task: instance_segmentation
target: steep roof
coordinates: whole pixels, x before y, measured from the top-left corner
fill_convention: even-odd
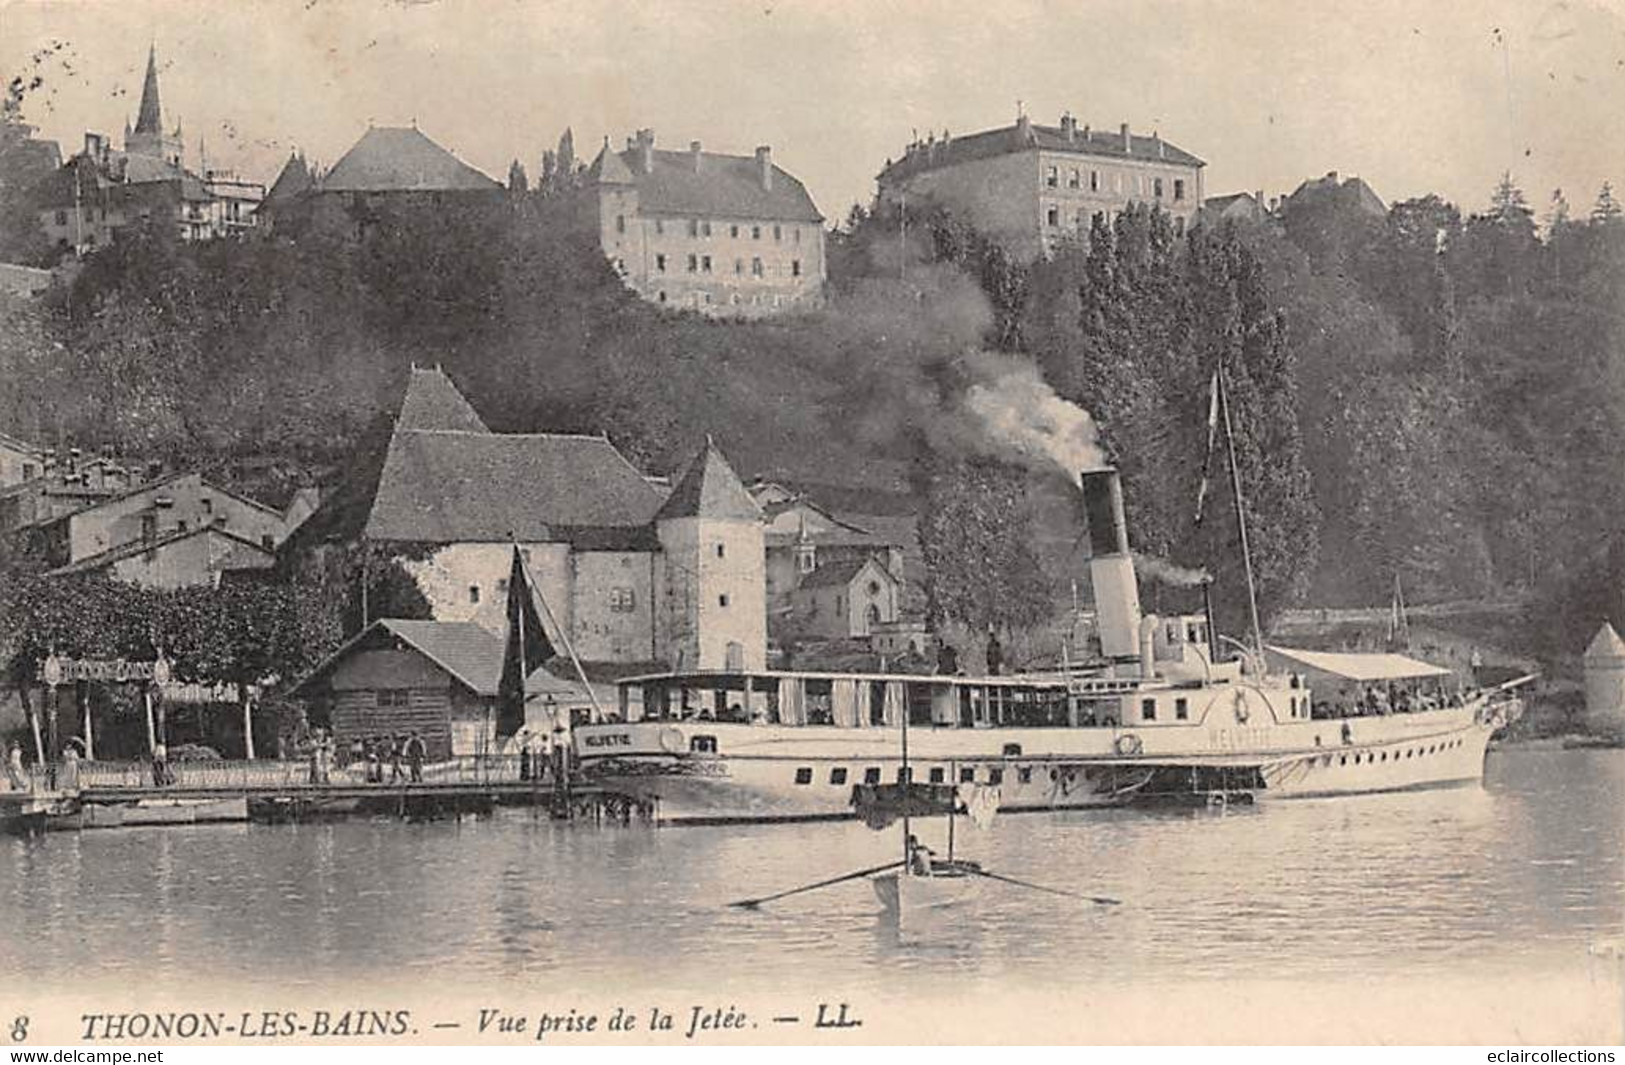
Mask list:
[[[468,401],[443,372],[437,367],[421,367],[412,366],[406,391],[396,423],[397,430],[457,430],[481,433],[490,431]]]
[[[659,494],[605,437],[545,434],[495,434],[458,431],[398,430],[391,440],[364,533],[369,539],[436,543],[504,541],[511,537],[535,541],[568,540],[573,529],[633,528],[648,525],[660,503]]]
[[[371,127],[319,182],[322,191],[339,192],[496,190],[502,188],[496,181],[460,160],[415,128],[387,127]]]
[[[656,520],[692,517],[733,520],[762,521],[763,514],[725,458],[709,438],[691,462],[655,516]]]
[[[1157,136],[1130,134],[1127,151],[1121,131],[1096,130],[1089,127],[1075,128],[1070,138],[1062,128],[1019,122],[1008,126],[938,141],[931,145],[916,145],[908,154],[884,168],[879,176],[884,181],[956,164],[1037,149],[1103,157],[1167,163],[1198,167],[1207,165],[1202,159]]]
[[[147,134],[161,134],[161,110],[155,49],[155,44],[149,48],[149,57],[145,75],[135,132]]]
[[[1594,637],[1583,656],[1586,661],[1600,661],[1609,659],[1625,660],[1625,642],[1611,624],[1605,621]]]
[[[397,642],[421,653],[476,695],[490,697],[497,696],[505,647],[503,637],[476,623],[397,619],[378,619],[331,654],[296,683],[290,691],[296,695],[307,689],[312,682],[325,675],[355,649],[368,649]],[[543,667],[531,672],[526,683],[527,695],[532,698],[550,695],[567,699],[586,698],[579,685],[558,677]]]
[[[638,190],[639,210],[644,213],[819,223],[823,218],[801,181],[774,164],[769,188],[763,189],[756,157],[700,152],[697,171],[692,151],[651,150],[652,168],[647,174],[641,170],[640,149],[633,147],[617,154],[606,145],[588,171],[591,181],[608,184],[633,184]]]
[[[812,572],[802,578],[798,588],[845,587],[866,568],[873,564],[888,582],[894,580],[884,566],[871,556],[862,559],[838,561],[819,566]]]
[[[303,157],[296,154],[291,155],[264,197],[265,201],[279,201],[293,198],[309,190],[314,184],[310,171]]]

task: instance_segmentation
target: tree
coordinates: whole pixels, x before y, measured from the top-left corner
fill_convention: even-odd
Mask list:
[[[1612,192],[1611,183],[1605,181],[1602,186],[1590,217],[1594,224],[1607,226],[1618,224],[1622,216],[1622,210]]]
[[[521,195],[529,192],[529,181],[524,166],[515,158],[511,163],[508,174],[507,187],[510,193]]]

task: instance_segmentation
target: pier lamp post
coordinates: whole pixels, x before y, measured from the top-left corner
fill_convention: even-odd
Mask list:
[[[47,717],[47,762],[54,767],[59,755],[59,731],[57,697],[57,687],[64,680],[65,672],[63,664],[53,650],[41,664],[40,677],[47,687],[46,711]]]

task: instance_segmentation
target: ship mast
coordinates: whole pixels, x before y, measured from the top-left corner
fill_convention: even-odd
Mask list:
[[[1228,462],[1238,525],[1239,540],[1245,572],[1254,652],[1258,655],[1261,665],[1263,661],[1263,648],[1255,582],[1247,531],[1244,501],[1238,467],[1222,359],[1220,359],[1213,382],[1217,391],[1225,436]]]

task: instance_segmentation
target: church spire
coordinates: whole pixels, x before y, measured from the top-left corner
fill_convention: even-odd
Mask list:
[[[135,132],[162,136],[161,112],[156,61],[155,43],[149,48],[149,57],[136,125]]]

